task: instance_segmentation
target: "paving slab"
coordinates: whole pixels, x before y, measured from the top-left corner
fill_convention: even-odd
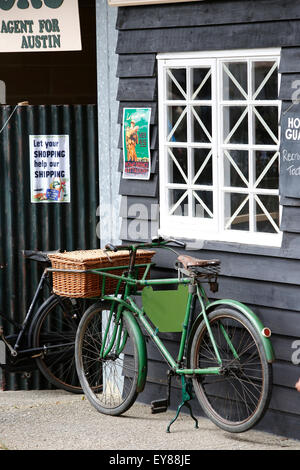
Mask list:
[[[187,414],[181,414],[176,422],[172,425],[170,433],[166,433],[167,426],[174,415],[174,411],[158,414],[151,414],[150,406],[136,403],[122,417],[112,417],[101,414],[93,408],[83,395],[77,395],[59,390],[49,391],[12,391],[0,392],[0,449],[16,450],[148,450],[156,451],[173,450],[300,450],[300,441],[286,438],[254,430],[239,434],[232,434],[222,431],[206,418],[199,417],[199,429],[194,429],[194,423]]]

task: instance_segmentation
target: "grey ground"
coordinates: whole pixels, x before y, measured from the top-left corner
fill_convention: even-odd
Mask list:
[[[14,450],[172,450],[300,450],[300,441],[252,430],[242,434],[230,434],[221,430],[208,420],[204,418],[199,418],[199,429],[194,429],[194,423],[188,415],[181,415],[171,428],[171,433],[166,433],[166,428],[169,422],[174,416],[174,411],[160,414],[152,414],[149,406],[137,403],[121,417],[111,417],[98,413],[82,395],[75,395],[60,390],[56,391],[14,391],[0,392],[0,449]]]

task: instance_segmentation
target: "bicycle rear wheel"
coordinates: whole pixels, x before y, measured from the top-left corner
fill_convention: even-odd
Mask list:
[[[32,337],[32,346],[36,348],[43,348],[42,353],[37,353],[36,361],[40,371],[51,384],[58,388],[75,393],[82,393],[82,389],[77,375],[74,355],[75,349],[75,341],[76,331],[80,320],[91,301],[87,299],[77,299],[61,298],[53,294],[41,307],[34,322]]]
[[[254,426],[263,416],[270,400],[272,383],[272,366],[268,363],[259,333],[248,320],[240,312],[227,308],[213,310],[208,316],[210,326],[222,360],[222,375],[208,375],[204,376],[198,375],[193,381],[195,393],[206,415],[219,427],[230,432],[243,432]],[[191,369],[198,368],[215,367],[219,366],[204,319],[199,325],[192,340],[191,346],[190,365]]]
[[[139,361],[136,338],[129,324],[123,316],[116,337],[113,341],[113,328],[115,324],[112,320],[110,328],[106,328],[112,304],[108,302],[100,302],[89,308],[82,318],[77,331],[75,349],[75,356],[78,376],[84,392],[89,401],[99,412],[110,415],[119,415],[125,412],[134,402],[137,396],[138,367]],[[101,357],[101,351],[110,350],[105,357]]]

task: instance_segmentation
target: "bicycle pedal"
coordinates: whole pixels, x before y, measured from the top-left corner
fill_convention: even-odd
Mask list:
[[[169,404],[168,399],[161,399],[159,400],[155,400],[151,402],[151,413],[153,414],[165,412],[167,411]]]

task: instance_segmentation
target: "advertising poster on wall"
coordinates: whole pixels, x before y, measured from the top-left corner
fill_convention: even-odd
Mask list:
[[[66,203],[70,202],[70,174],[69,151],[69,135],[29,135],[30,155],[31,192],[31,203],[48,203],[52,202],[59,203]]]
[[[123,178],[134,179],[141,179],[148,180],[150,177],[151,169],[150,146],[149,137],[150,139],[150,126],[151,108],[124,108],[123,113]]]

